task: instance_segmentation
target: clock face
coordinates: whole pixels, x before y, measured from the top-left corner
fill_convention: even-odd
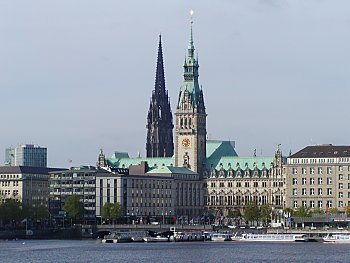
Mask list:
[[[190,147],[190,139],[188,138],[184,138],[182,141],[182,146],[187,148]]]

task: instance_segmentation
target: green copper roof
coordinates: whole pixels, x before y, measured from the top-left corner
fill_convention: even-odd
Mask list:
[[[206,145],[206,152],[207,158],[213,158],[217,157],[221,158],[223,156],[237,156],[237,154],[234,148],[234,142],[229,141],[213,140],[207,140]]]
[[[271,167],[271,164],[274,160],[274,156],[268,157],[241,157],[235,156],[237,157],[229,156],[224,156],[219,159],[217,163],[213,163],[207,162],[210,160],[207,160],[206,164],[206,168],[209,172],[210,171],[214,168],[218,170],[222,168],[226,170],[230,168],[231,167],[235,171],[238,167],[243,170],[247,168],[252,169],[257,168],[260,170],[264,168],[264,167],[268,169]]]
[[[191,174],[195,175],[196,173],[185,167],[175,167],[167,166],[163,166],[161,167],[155,168],[146,173],[151,174]]]
[[[122,168],[127,168],[131,165],[138,165],[142,163],[140,162],[147,162],[149,167],[151,168],[153,167],[172,166],[175,164],[175,159],[174,157],[154,158],[148,158],[144,157],[144,158],[140,157],[134,158],[130,158],[128,154],[127,157],[118,155],[116,157],[115,153],[112,157],[113,158],[108,158],[107,161],[108,165],[115,167]]]

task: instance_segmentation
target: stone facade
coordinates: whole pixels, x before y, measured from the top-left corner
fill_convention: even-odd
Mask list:
[[[244,208],[249,202],[253,202],[258,205],[270,205],[276,209],[283,209],[285,202],[285,179],[282,173],[282,167],[284,160],[279,149],[274,157],[257,157],[245,158],[243,157],[227,158],[226,163],[220,163],[217,168],[213,167],[211,170],[206,172],[204,178],[204,184],[205,190],[204,194],[205,206],[207,210],[215,211],[219,211],[222,215],[226,214],[230,210],[244,210]]]
[[[345,206],[350,205],[350,146],[319,145],[321,146],[308,146],[288,158],[288,162],[285,166],[284,171],[286,179],[286,207],[295,208],[302,206],[317,209],[326,210],[326,206],[343,211]]]

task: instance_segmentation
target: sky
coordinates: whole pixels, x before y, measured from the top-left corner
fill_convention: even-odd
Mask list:
[[[188,0],[166,1],[64,0],[56,1],[40,0],[24,1],[14,0],[8,1],[0,0],[0,114],[2,122],[0,141],[0,160],[3,164],[5,148],[25,143],[35,144],[48,148],[48,164],[52,167],[63,167],[95,164],[101,146],[108,157],[115,151],[127,151],[132,156],[145,155],[146,119],[151,93],[154,87],[158,41],[158,34],[162,34],[166,84],[171,100],[174,114],[178,93],[182,83],[183,63],[189,39],[190,27],[189,10],[194,9],[193,23],[194,43],[199,56],[200,70],[200,82],[203,88],[207,113],[207,127],[208,139],[235,140],[237,153],[241,156],[252,156],[256,148],[258,155],[273,155],[279,143],[284,154],[295,152],[308,145],[331,143],[335,145],[350,145],[349,99],[350,95],[350,0]]]

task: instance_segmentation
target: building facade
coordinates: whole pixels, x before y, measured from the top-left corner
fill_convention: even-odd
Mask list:
[[[159,36],[159,40],[157,64],[155,83],[155,87],[152,93],[147,119],[147,130],[146,153],[147,157],[170,157],[174,155],[173,132],[173,128],[172,115],[169,96],[168,97],[168,92],[165,87],[165,80],[163,58],[161,36]]]
[[[5,151],[5,165],[10,166],[22,166],[43,167],[47,167],[47,148],[45,148],[37,146],[30,144],[24,144],[22,145],[18,145],[17,147],[13,148],[7,148]]]
[[[288,158],[288,163],[284,166],[284,171],[286,179],[286,206],[295,209],[302,206],[316,209],[326,210],[326,205],[329,208],[335,208],[344,212],[344,207],[350,205],[350,146],[335,146],[328,144],[326,145],[312,146],[308,146],[299,151]]]
[[[225,157],[221,158],[217,165],[213,165],[209,172],[205,172],[204,181],[204,186],[205,190],[204,194],[205,206],[208,211],[214,211],[222,215],[226,215],[229,210],[238,210],[242,211],[247,204],[253,202],[257,205],[269,205],[275,209],[282,209],[285,204],[285,179],[282,173],[282,167],[284,160],[279,149],[273,157]]]
[[[43,205],[47,206],[49,197],[49,172],[54,171],[60,169],[52,168],[35,167],[15,166],[2,166],[0,169],[0,200],[3,204],[7,199],[11,198],[26,204],[35,205]]]
[[[66,216],[63,208],[65,203],[66,198],[74,194],[79,196],[80,200],[84,205],[84,221],[96,222],[96,177],[101,176],[108,176],[110,173],[102,169],[90,166],[82,166],[80,167],[73,167],[68,170],[51,172],[49,175],[49,184],[50,206],[50,213],[55,218],[62,218]]]

